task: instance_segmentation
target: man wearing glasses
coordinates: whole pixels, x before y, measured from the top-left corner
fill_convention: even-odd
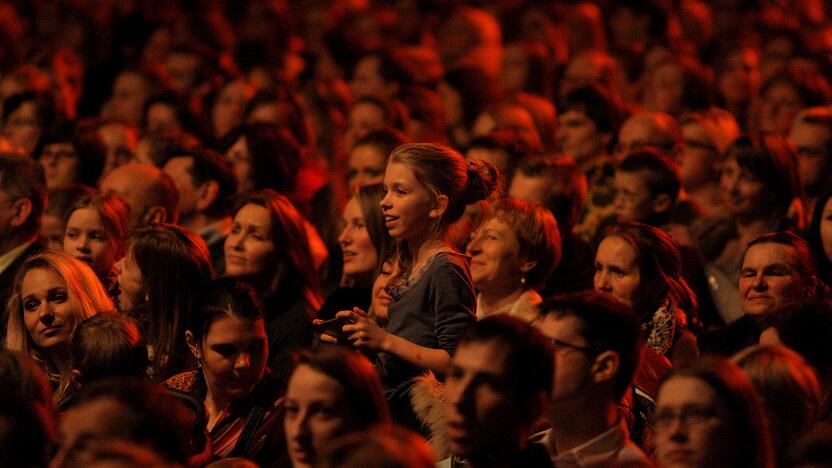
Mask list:
[[[6,327],[6,307],[17,271],[26,259],[44,249],[38,241],[41,223],[41,216],[46,204],[47,196],[45,178],[41,165],[34,159],[22,155],[7,153],[0,153],[0,325],[0,341],[5,341]]]
[[[650,465],[644,453],[630,440],[626,423],[619,413],[619,403],[630,388],[633,376],[638,365],[641,348],[639,320],[629,308],[608,294],[596,291],[586,291],[578,293],[551,297],[542,303],[537,327],[555,346],[555,376],[551,402],[545,415],[553,428],[533,435],[530,440],[545,447],[554,467],[624,466],[635,467]]]

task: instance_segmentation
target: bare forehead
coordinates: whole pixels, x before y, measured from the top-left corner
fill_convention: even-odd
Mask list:
[[[789,245],[771,242],[754,245],[748,248],[743,260],[743,267],[752,267],[761,268],[775,264],[782,264],[793,267],[797,264],[797,251],[795,247]]]

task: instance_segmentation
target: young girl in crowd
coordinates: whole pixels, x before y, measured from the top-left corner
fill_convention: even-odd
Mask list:
[[[95,195],[87,196],[76,202],[70,210],[66,222],[66,228],[63,240],[63,249],[65,253],[89,264],[112,297],[118,296],[116,276],[113,270],[114,263],[124,257],[126,236],[128,228],[128,206],[122,198],[114,193],[105,196]]]
[[[342,327],[352,345],[377,351],[378,365],[388,398],[409,388],[410,380],[427,369],[441,373],[450,362],[450,355],[466,325],[475,320],[475,297],[467,258],[453,248],[446,237],[449,227],[461,218],[466,205],[485,199],[496,189],[497,172],[490,164],[479,162],[466,163],[460,154],[449,148],[431,144],[408,144],[397,148],[390,156],[384,179],[386,194],[380,203],[389,235],[398,243],[392,284],[387,285],[392,301],[388,306],[388,320],[386,328],[381,328],[360,309],[340,312],[336,315],[352,323]],[[394,417],[403,418],[396,405],[392,402]]]
[[[83,320],[96,314],[114,312],[114,305],[93,272],[85,263],[59,252],[46,252],[31,258],[24,263],[15,280],[12,294],[7,307],[8,318],[6,348],[27,354],[40,364],[53,384],[57,384],[61,375],[70,371],[69,339],[76,325]]]

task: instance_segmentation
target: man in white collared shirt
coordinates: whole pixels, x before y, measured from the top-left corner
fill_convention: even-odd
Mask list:
[[[541,306],[541,315],[535,326],[555,344],[555,377],[551,403],[545,415],[553,428],[534,435],[530,440],[545,447],[555,468],[578,467],[623,466],[634,467],[651,466],[645,454],[630,440],[627,425],[619,413],[618,403],[630,388],[633,376],[638,365],[641,345],[639,320],[628,307],[608,294],[595,291],[583,292],[559,296],[545,300]]]
[[[0,153],[0,308],[0,338],[5,339],[6,321],[5,310],[17,272],[25,259],[44,249],[37,241],[40,232],[41,216],[46,204],[47,196],[45,178],[40,164],[32,159],[18,154]]]

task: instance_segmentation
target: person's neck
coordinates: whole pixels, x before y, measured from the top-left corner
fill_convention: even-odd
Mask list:
[[[618,411],[617,404],[611,399],[605,400],[607,404],[601,403],[590,394],[580,402],[570,407],[564,405],[553,408],[550,412],[550,420],[553,426],[550,435],[549,441],[555,453],[560,454],[570,450],[607,431],[618,422]]]
[[[492,444],[489,448],[493,451],[474,454],[466,458],[469,467],[474,468],[497,468],[508,467],[522,449],[529,434],[522,435],[518,435],[517,440],[504,440],[499,443]]]
[[[55,366],[57,371],[62,375],[71,371],[68,343],[64,346],[60,346],[49,351],[49,358]]]
[[[494,287],[489,285],[480,289],[480,294],[479,309],[483,317],[487,316],[502,309],[507,306],[516,302],[525,292],[522,288],[506,288]]]
[[[0,238],[0,255],[3,255],[20,246],[28,242],[32,242],[38,237],[27,235],[13,234],[5,237]]]
[[[207,430],[210,432],[219,420],[221,416],[231,403],[231,399],[222,397],[217,395],[211,389],[209,385],[208,387],[204,403],[206,408]]]
[[[182,218],[179,224],[184,228],[198,234],[204,229],[212,224],[213,224],[224,219],[223,217],[210,216],[203,213],[195,213]]]
[[[740,216],[736,218],[736,228],[738,239],[744,244],[752,240],[769,231],[769,223],[767,219],[758,217],[750,217]]]
[[[450,250],[450,247],[443,239],[435,237],[426,237],[419,239],[412,239],[407,241],[408,247],[412,261],[411,268],[414,272],[421,267],[434,255],[439,252]]]

